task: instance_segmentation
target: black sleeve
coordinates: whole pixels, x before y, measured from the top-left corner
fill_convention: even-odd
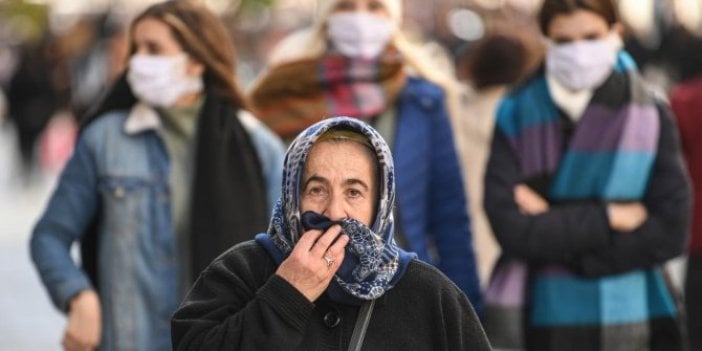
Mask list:
[[[551,206],[548,212],[538,215],[525,215],[520,212],[514,199],[514,187],[522,182],[518,160],[504,134],[496,127],[493,139],[485,176],[485,189],[484,202],[485,210],[497,240],[506,255],[532,262],[548,262],[569,264],[581,254],[606,245],[611,236],[605,205],[595,201],[586,201],[570,202]]]
[[[647,190],[643,201],[648,213],[648,218],[638,229],[629,233],[614,233],[611,244],[602,249],[590,251],[582,256],[578,263],[583,274],[590,276],[613,274],[654,266],[683,253],[688,233],[691,210],[691,189],[688,177],[684,167],[677,128],[669,110],[659,105],[660,119],[660,137],[656,159]]]
[[[270,258],[264,262],[262,256],[268,255],[253,242],[247,242],[232,249],[211,264],[201,275],[172,318],[172,341],[174,350],[276,350],[295,349],[295,345],[302,341],[305,329],[313,310],[313,304],[282,278],[272,273],[275,268]]]

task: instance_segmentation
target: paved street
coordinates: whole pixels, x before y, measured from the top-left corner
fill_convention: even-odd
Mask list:
[[[0,337],[2,343],[0,349],[21,351],[30,350],[60,350],[60,341],[65,319],[51,304],[30,261],[28,243],[32,225],[44,205],[45,199],[53,184],[52,176],[39,177],[27,187],[21,185],[17,173],[14,148],[14,135],[7,125],[0,124]]]

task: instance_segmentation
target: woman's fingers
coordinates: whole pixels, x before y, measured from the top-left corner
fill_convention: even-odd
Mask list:
[[[63,350],[68,351],[81,350],[82,348],[80,344],[73,339],[70,335],[66,334],[64,337],[62,342]]]
[[[632,202],[630,203],[609,203],[607,207],[609,223],[612,229],[623,232],[629,232],[633,231],[643,224],[649,216],[644,205],[639,202]]]
[[[345,234],[338,236],[338,239],[330,246],[327,253],[335,258],[341,256],[342,260],[345,251],[345,248],[348,243],[351,239],[346,235]]]
[[[304,233],[293,249],[289,257],[284,260],[275,272],[292,285],[311,301],[316,300],[326,289],[334,275],[339,268],[344,258],[344,247],[348,244],[349,238],[345,235],[338,236],[341,232],[341,226],[335,225],[323,233],[317,230],[311,230]]]
[[[95,350],[97,346],[91,344],[79,341],[75,336],[70,334],[67,331],[62,341],[62,344],[64,351],[78,351]]]
[[[312,257],[317,257],[322,258],[327,252],[341,232],[341,227],[338,225],[333,225],[325,232],[318,239],[311,248],[310,253]]]
[[[330,247],[326,254],[326,256],[334,260],[334,262],[330,268],[332,275],[336,273],[340,266],[344,258],[345,254],[345,248],[348,243],[350,239],[348,235],[342,234],[338,238]]]
[[[297,249],[303,252],[309,252],[323,233],[321,230],[313,229],[305,232],[303,234],[298,241],[293,250]]]
[[[94,350],[99,344],[101,336],[101,309],[99,297],[95,291],[91,290],[83,290],[70,301],[70,308],[68,316],[68,321],[64,336],[63,344],[65,350]]]
[[[530,215],[537,215],[548,211],[549,207],[548,202],[537,193],[527,186],[523,184],[517,184],[514,189],[514,199],[520,211],[525,214]]]

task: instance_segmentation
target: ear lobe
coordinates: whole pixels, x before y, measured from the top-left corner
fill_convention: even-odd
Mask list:
[[[186,69],[186,73],[191,76],[200,76],[204,74],[205,68],[204,64],[203,64],[198,61],[191,58],[188,58],[187,68]]]
[[[624,27],[622,23],[620,22],[616,22],[611,26],[611,30],[612,32],[617,34],[621,37],[623,38],[624,36]]]

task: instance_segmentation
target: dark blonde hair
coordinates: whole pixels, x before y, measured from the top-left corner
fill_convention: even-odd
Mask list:
[[[359,132],[354,130],[336,128],[332,128],[323,134],[318,138],[316,142],[333,141],[350,141],[358,143],[366,147],[375,155],[375,151],[372,145],[366,136]]]
[[[538,16],[540,29],[544,35],[548,35],[548,28],[553,18],[559,15],[566,15],[574,12],[578,10],[585,10],[593,12],[602,17],[610,27],[619,21],[616,7],[612,0],[544,0]]]
[[[203,5],[187,0],[172,0],[150,6],[133,20],[130,29],[131,36],[133,36],[135,25],[141,21],[148,18],[155,19],[167,25],[176,40],[188,55],[205,66],[204,80],[206,87],[211,87],[216,92],[231,100],[236,106],[243,107],[247,105],[244,96],[235,79],[235,51],[230,37],[220,19]],[[130,37],[130,56],[134,54],[136,49],[133,37]]]

